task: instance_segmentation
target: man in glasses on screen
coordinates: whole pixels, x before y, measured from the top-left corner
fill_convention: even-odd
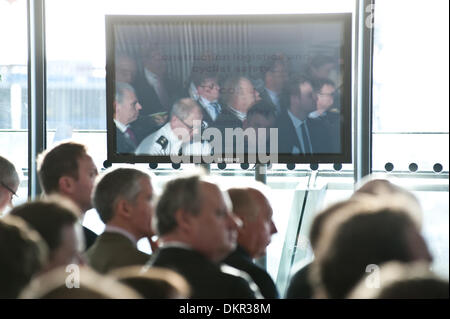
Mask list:
[[[175,102],[171,111],[169,122],[157,131],[145,138],[140,144],[136,150],[136,155],[155,155],[159,156],[180,155],[195,155],[210,154],[210,146],[205,142],[193,142],[193,138],[196,134],[200,135],[201,133],[203,115],[200,106],[193,100],[189,98],[184,98]]]
[[[192,84],[194,85],[196,94],[196,100],[202,108],[203,120],[207,127],[211,127],[221,112],[222,110],[222,106],[218,101],[220,94],[220,87],[218,83],[218,79],[216,74],[211,73],[207,72],[194,72],[197,70],[194,70],[192,76]]]
[[[277,121],[279,143],[278,148],[280,153],[289,154],[305,154],[332,153],[333,151],[330,128],[326,122],[320,118],[313,119],[308,117],[310,113],[316,110],[317,95],[314,91],[312,83],[308,78],[301,76],[297,76],[290,82],[290,102],[289,106],[286,110],[282,111]]]
[[[8,160],[0,155],[0,216],[2,215],[2,211],[8,206],[12,207],[12,201],[14,196],[17,196],[16,193],[19,186],[19,177],[15,168],[13,164]]]

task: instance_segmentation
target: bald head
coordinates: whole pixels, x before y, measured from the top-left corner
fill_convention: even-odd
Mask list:
[[[233,188],[228,190],[229,195],[233,205],[233,212],[243,221],[243,225],[238,231],[238,244],[248,252],[252,258],[256,258],[265,254],[265,250],[271,240],[271,236],[278,231],[272,220],[273,212],[271,205],[263,193],[256,189],[252,188]]]

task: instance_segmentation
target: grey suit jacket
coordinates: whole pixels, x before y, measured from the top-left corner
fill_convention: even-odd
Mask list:
[[[88,263],[93,269],[100,273],[106,273],[116,268],[135,265],[144,265],[150,258],[150,256],[138,250],[137,248],[131,240],[121,234],[112,232],[105,232],[100,235],[90,249],[87,250],[86,255]]]

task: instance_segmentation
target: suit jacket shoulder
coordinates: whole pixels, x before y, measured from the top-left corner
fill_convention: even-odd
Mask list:
[[[286,298],[291,299],[308,299],[312,298],[313,293],[312,292],[312,288],[308,278],[309,276],[309,270],[312,265],[308,264],[297,272],[290,281],[286,294]]]
[[[121,234],[110,232],[105,232],[99,236],[94,244],[86,253],[88,263],[92,268],[100,273],[106,273],[113,269],[133,265],[144,265],[150,258],[150,256],[138,250],[130,240]]]
[[[243,271],[249,275],[258,287],[262,294],[264,298],[275,299],[279,298],[279,294],[275,284],[269,274],[263,269],[254,263],[248,254],[240,247],[239,247],[225,259],[223,262],[233,267]]]
[[[307,123],[308,129],[310,134],[313,151],[315,153],[334,153],[333,140],[331,134],[331,128],[329,123],[325,120],[319,117],[314,119],[308,118]]]
[[[134,153],[136,147],[130,139],[121,131],[116,127],[116,151],[119,153]]]
[[[293,123],[287,112],[287,110],[283,110],[280,114],[277,119],[276,126],[278,128],[279,154],[291,154],[294,146],[295,146],[299,149],[301,148]]]
[[[218,266],[208,260],[198,252],[191,250],[179,248],[161,248],[152,258],[149,264],[153,266],[170,268],[185,277],[192,289],[192,299],[200,299],[248,298],[255,298],[255,294],[251,289],[248,282],[245,279],[222,272]]]
[[[97,238],[98,237],[97,234],[92,231],[84,226],[83,225],[83,230],[85,242],[85,250],[87,250],[93,245]]]
[[[241,127],[242,129],[242,121],[235,116],[229,109],[228,107],[223,107],[221,112],[217,118],[216,119],[213,126],[218,128],[223,131],[227,128],[236,128]]]

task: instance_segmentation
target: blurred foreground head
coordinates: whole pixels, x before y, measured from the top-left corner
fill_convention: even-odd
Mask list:
[[[134,289],[145,299],[186,299],[190,297],[190,287],[186,280],[179,274],[169,269],[154,267],[131,266],[115,270],[109,273],[112,276],[122,283]]]
[[[141,297],[136,291],[118,282],[113,277],[104,276],[97,273],[87,267],[78,267],[76,264],[71,266],[58,268],[44,274],[34,279],[23,291],[20,296],[21,299],[140,299]]]
[[[381,266],[377,272],[371,273],[364,277],[352,292],[349,298],[354,299],[449,299],[449,284],[447,280],[440,278],[430,270],[428,263],[414,263],[406,264],[395,262],[391,262]]]
[[[0,299],[6,298],[7,299],[16,298],[20,292],[41,269],[46,262],[47,256],[47,247],[37,232],[29,228],[24,221],[17,217],[11,216],[6,216],[0,220]]]
[[[344,205],[341,210],[326,220],[322,229],[322,236],[319,240],[315,251],[316,257],[311,274],[311,280],[317,291],[317,295],[332,298],[345,298],[351,290],[372,265],[378,265],[390,261],[410,262],[415,261],[431,262],[432,258],[425,242],[420,233],[416,223],[412,219],[407,209],[403,209],[396,206],[389,206],[380,196],[376,200],[370,197],[363,200],[352,201],[349,205]]]

